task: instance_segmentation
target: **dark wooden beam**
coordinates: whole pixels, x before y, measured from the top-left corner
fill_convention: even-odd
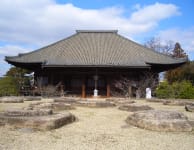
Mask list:
[[[86,89],[85,78],[83,78],[82,81],[82,96],[80,97],[85,98],[86,96]]]
[[[110,97],[110,82],[108,78],[107,81],[107,97]]]

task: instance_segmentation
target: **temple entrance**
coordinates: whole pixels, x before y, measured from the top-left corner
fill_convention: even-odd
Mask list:
[[[76,96],[80,96],[84,98],[85,97],[95,97],[94,92],[95,88],[98,92],[97,95],[98,97],[102,97],[107,96],[107,82],[106,77],[102,76],[99,76],[97,81],[96,79],[96,82],[93,75],[87,75],[79,77],[74,75],[75,76],[63,76],[62,80],[59,82],[63,83],[64,87],[64,93],[68,95]]]
[[[96,82],[97,82],[95,86],[95,81],[93,77],[88,77],[86,80],[86,96],[94,96],[94,92],[95,88],[98,90],[98,94],[96,95],[101,96],[106,96],[106,80],[104,78],[100,77],[99,78]]]

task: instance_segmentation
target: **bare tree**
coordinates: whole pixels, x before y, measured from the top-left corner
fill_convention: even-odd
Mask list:
[[[172,55],[174,46],[174,42],[170,40],[168,41],[163,41],[158,37],[154,37],[150,38],[146,43],[145,41],[145,45],[144,43],[145,47],[149,48],[155,51],[168,55]]]
[[[158,73],[156,73],[149,71],[144,71],[146,72],[142,72],[139,78],[140,79],[133,80],[128,77],[124,76],[122,76],[118,79],[114,81],[112,87],[114,87],[111,92],[113,93],[110,93],[114,96],[122,96],[129,97],[136,96],[136,98],[146,97],[145,96],[145,91],[147,87],[151,88],[153,90],[157,87],[159,79],[158,78]]]
[[[153,92],[157,86],[159,81],[159,77],[158,73],[156,73],[149,71],[145,71],[147,72],[142,72],[142,75],[141,73],[140,79],[137,84],[138,86],[138,91],[136,91],[140,93],[138,93],[139,95],[139,97],[145,97],[146,93],[146,88],[148,88],[148,87],[152,89]]]
[[[57,86],[49,85],[44,83],[44,78],[42,77],[38,77],[36,83],[37,81],[36,85],[37,83],[37,88],[35,90],[37,91],[34,91],[38,93],[42,96],[49,97],[57,96],[61,94],[60,93],[58,89],[58,84]]]
[[[130,97],[131,95],[130,89],[133,83],[129,78],[122,76],[120,76],[119,79],[115,80],[114,81],[112,84],[113,89],[111,91],[111,95],[116,96],[121,96]]]

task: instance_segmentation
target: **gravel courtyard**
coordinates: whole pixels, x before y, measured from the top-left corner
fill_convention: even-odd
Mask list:
[[[74,114],[78,119],[76,122],[51,131],[33,131],[29,129],[17,129],[13,127],[9,126],[0,126],[0,150],[68,150],[126,150],[183,150],[194,150],[194,131],[190,132],[159,132],[146,130],[137,128],[138,127],[128,126],[125,122],[125,120],[129,114],[129,112],[120,110],[116,107],[112,108],[94,108],[78,107],[74,110],[69,111]],[[177,110],[183,113],[188,116],[190,120],[194,120],[194,113],[188,112],[185,111],[183,106],[167,106],[160,103],[153,103],[147,102],[143,100],[136,100],[136,102],[148,105],[156,109],[169,110]],[[29,104],[31,102],[26,102],[23,104],[0,104],[0,111],[1,111],[9,107],[22,107]]]

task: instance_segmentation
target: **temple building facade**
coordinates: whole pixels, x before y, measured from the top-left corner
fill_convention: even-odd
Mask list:
[[[147,48],[122,36],[117,33],[117,30],[77,30],[75,34],[62,40],[52,44],[31,52],[12,57],[6,57],[5,60],[12,65],[34,71],[35,79],[38,85],[43,86],[51,85],[55,86],[59,84],[63,84],[63,90],[68,94],[72,94],[83,97],[90,96],[99,96],[110,97],[113,90],[113,82],[123,76],[132,81],[134,87],[137,89],[139,85],[135,85],[140,79],[142,74],[148,71],[157,74],[163,71],[175,68],[185,63],[187,59],[174,58],[157,52]]]

